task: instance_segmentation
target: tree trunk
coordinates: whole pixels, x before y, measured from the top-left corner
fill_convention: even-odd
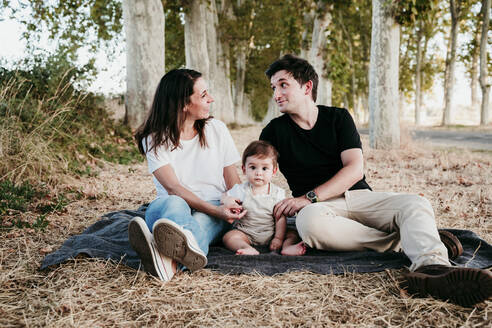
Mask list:
[[[331,104],[332,81],[325,76],[325,70],[324,66],[325,62],[323,55],[326,47],[326,36],[325,32],[331,21],[331,16],[329,9],[323,1],[318,1],[317,6],[317,13],[314,20],[311,46],[308,55],[309,60],[318,74],[319,78],[317,93],[317,104],[330,106]]]
[[[491,4],[491,0],[482,0],[482,18],[483,18],[481,39],[480,44],[480,84],[482,92],[481,117],[480,121],[481,125],[485,125],[491,122],[490,115],[489,100],[490,86],[488,82],[489,76],[488,77],[487,56],[487,37],[489,26],[489,21]]]
[[[478,65],[479,67],[480,49],[479,45],[480,41],[480,29],[481,28],[477,27],[475,34],[474,46],[472,55],[471,78],[470,86],[471,88],[471,105],[474,110],[479,108],[479,98],[478,94],[479,82],[479,72]]]
[[[399,57],[399,26],[390,15],[385,7],[386,0],[373,0],[372,5],[372,26],[369,77],[370,147],[378,149],[387,149],[398,148],[400,144],[399,113],[398,88],[399,69],[398,65]]]
[[[357,85],[355,73],[355,62],[353,56],[352,36],[348,32],[345,26],[342,15],[343,14],[339,13],[339,20],[342,31],[345,38],[347,38],[348,52],[348,58],[351,70],[350,74],[351,90],[351,96],[353,109],[354,117],[355,122],[359,123],[360,119],[360,114],[356,105],[357,99]]]
[[[277,105],[273,96],[273,94],[269,99],[267,112],[266,114],[262,121],[262,124],[265,125],[269,123],[272,119],[277,117],[281,115],[280,111]],[[278,57],[278,58],[282,57],[283,54],[281,50]]]
[[[423,22],[419,21],[419,25],[418,27],[416,39],[417,45],[416,63],[415,80],[415,125],[418,126],[422,124],[421,97],[421,87],[422,53],[423,53],[421,44],[422,40],[422,23]]]
[[[309,33],[314,21],[315,13],[314,8],[311,8],[310,10],[304,13],[303,20],[304,27],[302,35],[301,48],[300,53],[300,57],[309,60],[309,55],[311,44],[310,40],[308,40]]]
[[[242,124],[246,124],[253,123],[253,120],[249,110],[250,108],[250,102],[245,93],[245,85],[246,71],[249,54],[249,46],[253,39],[251,38],[248,40],[243,40],[239,41],[236,47],[237,48],[235,61],[236,67],[236,77],[232,92],[234,105],[234,112],[235,122]],[[254,13],[252,10],[249,14],[251,21],[248,27],[248,35],[251,35],[251,30],[253,26],[252,22],[254,18]],[[237,0],[237,6],[240,7],[244,5],[244,0]],[[230,17],[236,18],[235,17],[231,9],[229,13]]]
[[[354,117],[355,122],[358,123],[359,123],[361,119],[360,117],[360,113],[357,108],[357,104],[356,83],[354,71],[351,76],[351,82],[352,90],[351,94]]]
[[[398,117],[401,117],[404,112],[405,95],[403,91],[401,90],[399,90],[398,103]]]
[[[126,57],[127,73],[126,80],[127,88],[125,100],[125,121],[131,128],[136,128],[144,122],[147,114],[151,107],[156,88],[165,70],[164,33],[164,14],[162,4],[160,0],[123,0],[123,13],[124,27],[126,39]]]
[[[242,124],[252,123],[252,119],[249,110],[249,103],[245,94],[245,79],[246,75],[247,55],[247,49],[241,47],[237,55],[236,60],[236,80],[234,86],[234,102],[235,122]]]
[[[189,68],[194,69],[202,73],[204,77],[208,80],[209,87],[211,82],[210,66],[211,64],[208,52],[206,31],[204,27],[206,23],[206,18],[204,4],[202,4],[200,0],[196,0],[190,2],[188,10],[185,16],[185,54],[186,66]]]
[[[425,117],[426,119],[426,109],[424,105],[423,107],[423,100],[422,83],[423,82],[425,77],[424,70],[421,69],[419,73],[420,86],[419,99],[421,118],[421,124],[423,121]],[[426,56],[428,47],[429,37],[425,36],[424,39],[425,39],[421,57],[421,67],[425,65],[426,61]]]
[[[450,40],[450,46],[448,47],[448,51],[446,60],[445,83],[444,81],[445,106],[443,112],[442,125],[449,125],[452,123],[453,111],[452,95],[453,95],[455,80],[455,69],[456,57],[457,41],[457,37],[459,22],[459,10],[456,6],[455,0],[450,0],[451,21]]]
[[[368,99],[367,94],[359,94],[357,97],[357,111],[359,114],[359,122],[357,123],[364,124],[368,123]]]
[[[213,115],[218,118],[227,123],[234,121],[234,114],[231,87],[231,83],[228,77],[229,67],[228,60],[224,54],[224,50],[219,38],[217,29],[218,23],[218,16],[215,1],[195,0],[189,1],[188,10],[185,15],[185,46],[186,66],[201,72],[207,80],[211,93],[215,100],[212,106]]]
[[[268,124],[271,120],[277,117],[281,114],[277,105],[273,97],[271,97],[268,103],[268,108],[267,113],[263,119],[262,124],[264,125]]]

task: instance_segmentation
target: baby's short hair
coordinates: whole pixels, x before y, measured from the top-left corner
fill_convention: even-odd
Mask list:
[[[273,163],[273,167],[277,166],[278,153],[276,149],[269,143],[265,141],[261,140],[257,140],[250,143],[246,148],[243,153],[242,160],[242,164],[245,165],[248,157],[252,156],[256,156],[260,158],[271,158]]]

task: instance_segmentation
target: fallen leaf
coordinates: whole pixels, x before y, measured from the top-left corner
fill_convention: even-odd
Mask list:
[[[52,252],[53,251],[52,247],[48,246],[40,249],[40,254],[44,255]]]

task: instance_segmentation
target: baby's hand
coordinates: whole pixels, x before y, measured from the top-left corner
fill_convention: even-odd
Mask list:
[[[277,251],[281,249],[283,242],[280,238],[276,237],[274,237],[271,242],[270,245],[270,250],[273,251]]]

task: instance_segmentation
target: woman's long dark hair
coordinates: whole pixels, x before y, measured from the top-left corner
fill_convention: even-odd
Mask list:
[[[160,81],[156,91],[151,109],[146,120],[137,130],[135,134],[135,138],[140,152],[145,155],[145,150],[157,152],[157,147],[162,145],[172,150],[177,149],[180,145],[180,133],[187,114],[182,109],[190,103],[190,97],[193,93],[193,88],[196,80],[202,76],[202,73],[189,69],[173,69],[164,75]],[[195,121],[194,128],[198,131],[200,145],[205,148],[207,145],[204,129],[207,119]],[[146,146],[144,149],[142,141],[150,135],[152,139],[152,144],[149,148],[148,139],[146,139]]]

